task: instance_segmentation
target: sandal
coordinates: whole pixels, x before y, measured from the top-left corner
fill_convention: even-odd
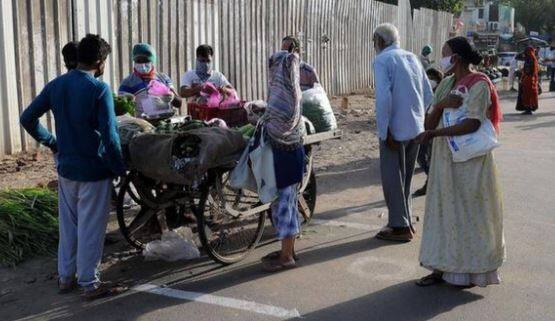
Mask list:
[[[281,254],[281,251],[277,250],[279,251],[272,252],[261,258],[261,261],[264,262],[266,261],[279,259]],[[293,255],[293,259],[296,261],[300,260],[299,259],[299,258],[294,251]]]
[[[440,284],[445,282],[442,277],[442,274],[438,273],[430,273],[432,274],[426,276],[415,282],[417,286],[424,287]]]
[[[279,272],[297,267],[295,260],[293,258],[290,262],[283,263],[278,259],[271,259],[273,260],[268,260],[264,262],[263,262],[262,266],[265,271],[271,273]]]

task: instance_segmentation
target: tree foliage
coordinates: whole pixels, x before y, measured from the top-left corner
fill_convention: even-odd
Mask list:
[[[515,8],[515,21],[521,24],[525,27],[527,32],[531,31],[546,32],[551,33],[555,32],[555,0],[503,0],[500,2]]]
[[[410,0],[411,6],[412,8],[417,9],[422,8],[422,7],[441,11],[445,11],[454,13],[461,12],[464,6],[464,0]],[[392,4],[398,4],[398,0],[380,0],[380,1]]]

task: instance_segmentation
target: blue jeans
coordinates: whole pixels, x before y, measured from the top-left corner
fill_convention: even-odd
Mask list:
[[[69,282],[77,276],[78,284],[86,289],[93,287],[100,282],[98,268],[102,255],[107,224],[109,215],[112,184],[111,179],[92,182],[79,182],[59,177],[59,226],[58,271],[61,282]]]

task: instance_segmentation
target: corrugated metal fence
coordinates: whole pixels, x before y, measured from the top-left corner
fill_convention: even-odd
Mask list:
[[[131,49],[136,42],[147,42],[154,45],[158,54],[158,69],[168,74],[178,85],[182,73],[193,67],[195,47],[203,43],[214,45],[216,58],[215,67],[224,73],[245,99],[264,98],[266,94],[267,72],[267,59],[273,51],[278,50],[282,37],[291,33],[302,40],[304,60],[316,66],[324,86],[330,94],[341,94],[372,85],[371,61],[374,57],[371,33],[380,22],[391,22],[399,26],[404,48],[418,52],[423,45],[430,43],[438,49],[447,38],[451,25],[452,15],[426,9],[414,10],[412,18],[409,0],[399,0],[399,7],[371,0],[1,0],[0,5],[0,44],[2,48],[0,55],[0,97],[1,109],[0,134],[0,155],[31,149],[36,145],[18,124],[18,116],[46,83],[64,71],[60,48],[68,41],[81,39],[86,33],[99,33],[112,44],[113,52],[109,59],[104,79],[116,89],[120,80],[132,70]],[[50,129],[54,126],[52,116],[47,116],[43,121]]]

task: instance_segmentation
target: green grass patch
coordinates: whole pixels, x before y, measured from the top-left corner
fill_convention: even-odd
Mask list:
[[[57,193],[45,188],[27,188],[16,190],[0,190],[0,265],[7,266],[14,266],[26,259],[34,256],[51,255],[56,253],[58,238],[58,218]]]

